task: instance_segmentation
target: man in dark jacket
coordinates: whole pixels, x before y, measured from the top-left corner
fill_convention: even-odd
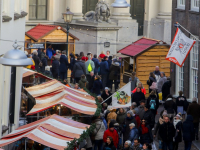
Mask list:
[[[192,101],[192,102],[189,106],[187,112],[187,114],[192,116],[193,118],[193,123],[195,131],[196,140],[198,140],[199,139],[198,134],[199,129],[199,125],[200,111],[200,105],[198,104],[197,103],[197,98],[193,98]]]
[[[95,54],[93,59],[92,57],[92,62],[93,60],[95,67],[94,72],[95,76],[98,72],[98,69],[100,65],[98,58],[97,60],[97,55]]]
[[[142,119],[147,121],[147,123],[150,127],[151,129],[154,128],[155,121],[155,117],[154,116],[149,108],[150,108],[149,105],[146,104],[144,108],[145,112],[143,118]]]
[[[169,94],[170,94],[171,82],[170,78],[168,77],[166,82],[163,84],[162,89],[162,94],[163,100],[164,102]]]
[[[108,76],[109,72],[109,70],[108,61],[107,63],[108,58],[106,55],[100,64],[100,74],[102,78],[103,89],[106,87],[107,83]]]
[[[109,69],[112,63],[112,56],[109,56],[108,59],[108,63]]]
[[[45,55],[43,59],[42,60],[42,66],[40,68],[42,73],[46,72],[45,71],[45,67],[49,64],[47,64],[48,58],[49,57]]]
[[[59,68],[59,64],[58,59],[57,61],[53,55],[52,57],[52,70],[53,78],[59,79],[58,78]]]
[[[170,120],[168,116],[167,116],[165,117],[164,118],[164,122],[161,126],[160,124],[159,134],[162,140],[163,144],[163,150],[167,150],[167,147],[169,150],[173,150],[173,138],[175,135],[175,129],[173,124],[169,122],[171,121]]]
[[[89,75],[87,81],[88,79],[88,88],[87,86],[88,90],[90,90],[94,87],[93,86],[95,78],[94,72],[92,70],[90,73],[90,77]]]
[[[120,67],[118,62],[116,62],[111,65],[109,70],[110,70],[109,78],[110,82],[110,86],[109,84],[111,90],[112,88],[113,80],[114,82],[115,88],[115,92],[118,88],[118,82],[117,81],[120,77],[119,78],[120,74]]]
[[[75,79],[76,83],[78,83],[81,78],[82,75],[86,75],[86,73],[85,64],[82,62],[80,57],[78,57],[76,63],[74,64],[73,71],[73,75]]]
[[[35,70],[38,71],[39,71],[39,67],[40,69],[39,65],[41,61],[39,57],[38,58],[38,54],[36,50],[34,51],[33,52],[32,60],[33,59],[35,63]]]
[[[137,104],[138,107],[140,103],[139,104],[140,101],[145,99],[145,97],[144,93],[141,92],[141,88],[138,87],[136,92],[132,94],[132,101],[131,99],[132,104],[134,102],[138,103]]]
[[[61,56],[60,59],[60,65],[59,69],[60,73],[59,76],[60,74],[60,79],[64,81],[67,77],[67,72],[69,63],[68,65],[68,58],[66,57],[66,53],[67,52],[63,51]]]
[[[184,122],[183,123],[183,138],[185,145],[185,150],[189,150],[191,149],[192,141],[194,141],[195,137],[194,130],[193,121],[193,117],[191,115],[187,115],[186,121]]]

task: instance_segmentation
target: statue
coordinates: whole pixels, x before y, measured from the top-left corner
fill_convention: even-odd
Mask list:
[[[110,9],[107,3],[101,0],[96,4],[95,11],[90,11],[86,13],[84,17],[86,21],[89,21],[102,23],[104,21],[110,23],[111,23],[109,16],[110,18]]]

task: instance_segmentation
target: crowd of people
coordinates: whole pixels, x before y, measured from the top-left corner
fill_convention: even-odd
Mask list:
[[[71,53],[70,56],[70,64],[65,51],[60,52],[59,50],[54,51],[50,45],[47,50],[35,51],[27,57],[32,58],[34,65],[28,67],[44,73],[57,79],[60,79],[64,81],[65,85],[72,87],[70,83],[68,83],[67,74],[68,69],[71,70],[70,82],[74,84],[76,89],[82,88],[86,88],[97,95],[100,103],[103,102],[101,116],[92,118],[92,122],[96,124],[96,128],[89,138],[85,140],[85,144],[79,149],[94,150],[150,150],[155,148],[154,138],[157,138],[159,142],[159,150],[178,150],[179,144],[180,142],[184,141],[185,145],[185,150],[191,150],[191,145],[193,140],[198,140],[199,121],[200,113],[200,106],[197,101],[194,97],[190,106],[182,91],[179,92],[179,96],[175,98],[170,95],[170,91],[171,83],[170,78],[165,76],[165,73],[160,71],[158,66],[155,67],[155,71],[150,72],[147,82],[149,86],[149,96],[147,96],[147,91],[134,72],[133,71],[129,81],[131,84],[131,89],[132,93],[131,98],[132,105],[130,107],[114,109],[112,106],[112,95],[111,91],[113,83],[115,92],[119,87],[121,62],[120,58],[113,58],[108,50],[105,55],[103,51],[99,56],[88,52],[86,57],[82,51],[80,55]],[[160,105],[164,105],[163,109],[158,120],[155,119]]]

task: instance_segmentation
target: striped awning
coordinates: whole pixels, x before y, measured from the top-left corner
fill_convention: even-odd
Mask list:
[[[25,137],[42,144],[52,148],[62,150],[67,147],[67,143],[75,138],[79,138],[83,131],[90,127],[88,126],[90,125],[83,124],[57,115],[53,115],[34,122],[20,127],[1,139],[0,142],[0,147],[2,147],[15,142]]]
[[[90,115],[94,115],[96,111],[97,107],[95,100],[95,98],[89,95],[83,90],[77,90],[66,86],[56,80],[52,80],[48,82],[46,82],[46,83],[31,87],[26,89],[29,93],[31,95],[35,98],[36,102],[36,104],[30,111],[27,115],[32,115],[37,113],[48,109],[59,104],[71,109],[77,112],[84,114]]]
[[[47,79],[52,80],[52,79],[48,77],[43,75],[43,74],[37,72],[26,68],[23,68],[23,78],[33,75],[34,75]]]

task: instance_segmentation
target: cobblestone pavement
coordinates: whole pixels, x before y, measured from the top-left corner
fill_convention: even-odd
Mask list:
[[[163,105],[159,105],[161,106],[158,108],[158,115],[157,113],[155,120],[156,118],[156,124],[160,116],[160,112],[164,109]],[[178,150],[184,150],[184,142],[181,142],[179,145],[179,146]],[[156,137],[154,140],[154,141],[156,145],[157,149],[158,150],[159,150],[158,147],[158,141]],[[198,148],[193,145],[192,146],[191,150],[200,150]],[[196,142],[198,142],[197,140]],[[154,131],[153,132],[154,134]]]

